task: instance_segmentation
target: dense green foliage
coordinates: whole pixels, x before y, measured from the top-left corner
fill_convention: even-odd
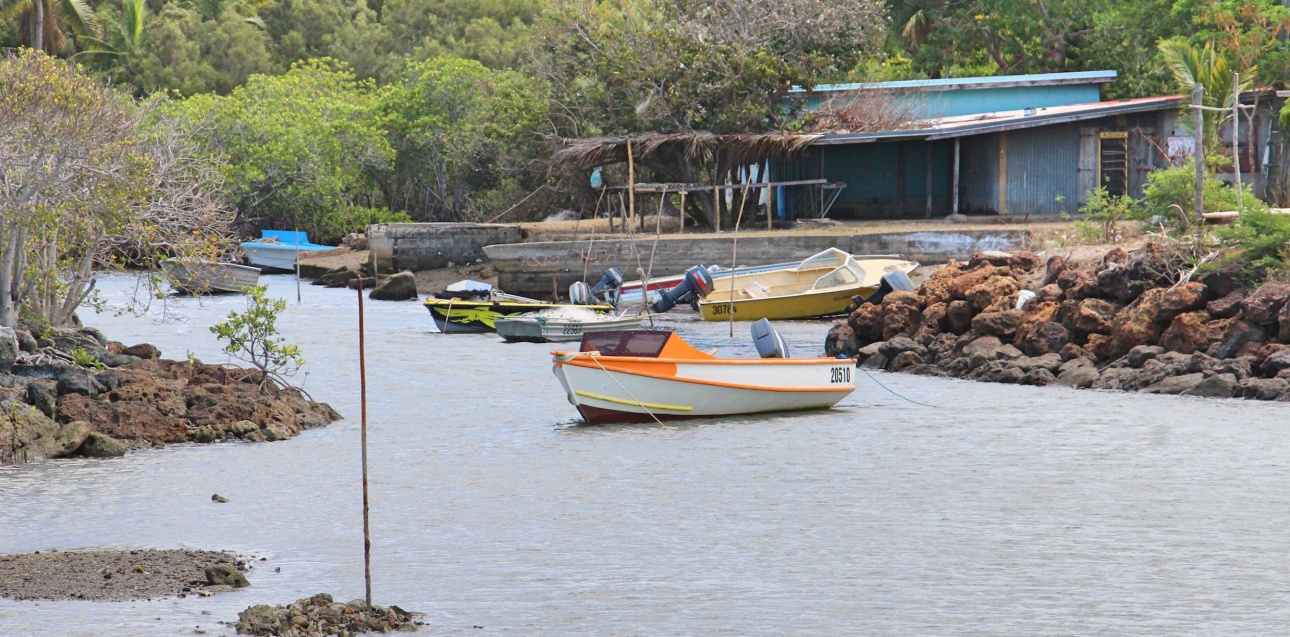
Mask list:
[[[1235,247],[1240,258],[1236,262],[1248,277],[1256,281],[1263,279],[1271,271],[1280,271],[1283,276],[1290,274],[1287,270],[1290,265],[1290,216],[1273,214],[1266,210],[1245,210],[1239,221],[1220,230],[1219,235],[1227,244]]]
[[[1195,169],[1191,165],[1152,171],[1144,189],[1143,208],[1148,216],[1157,215],[1176,220],[1180,214],[1193,215],[1195,199]],[[1207,171],[1203,180],[1203,212],[1234,211],[1238,209],[1235,188],[1220,179],[1213,173]],[[1243,184],[1242,204],[1247,208],[1266,209],[1266,205],[1254,196],[1249,184]]]
[[[1113,69],[1121,76],[1103,91],[1108,98],[1187,92],[1194,83],[1204,86],[1206,104],[1221,105],[1229,99],[1232,72],[1240,72],[1245,83],[1281,87],[1290,75],[1290,8],[1274,0],[657,0],[0,0],[0,46],[31,44],[77,60],[85,70],[138,96],[165,95],[166,106],[221,167],[224,202],[235,209],[244,235],[266,226],[307,229],[327,241],[373,220],[482,220],[506,212],[515,220],[574,203],[586,188],[546,175],[552,138],[651,132],[757,132],[809,126],[787,89],[838,81],[928,78]],[[714,171],[678,161],[646,168],[654,179],[704,181]],[[1143,206],[1152,212],[1191,201],[1184,188],[1167,189],[1163,175]],[[1218,117],[1207,117],[1205,150],[1218,155]],[[45,17],[43,30],[35,30],[37,9]],[[1216,193],[1213,206],[1229,205]]]

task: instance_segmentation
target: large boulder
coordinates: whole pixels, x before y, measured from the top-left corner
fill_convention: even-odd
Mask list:
[[[1116,315],[1112,335],[1112,339],[1108,352],[1098,354],[1103,360],[1121,356],[1137,345],[1154,344],[1162,332],[1162,326],[1155,319],[1160,314],[1159,305],[1164,293],[1164,289],[1154,288],[1145,292],[1131,305]]]
[[[1193,352],[1206,350],[1212,342],[1209,335],[1209,331],[1206,327],[1210,317],[1207,311],[1198,311],[1181,314],[1175,317],[1167,329],[1163,332],[1159,341],[1160,345],[1167,350],[1189,354]]]
[[[1077,358],[1068,361],[1061,366],[1053,384],[1055,385],[1079,388],[1086,388],[1092,386],[1098,379],[1100,375],[1096,365],[1089,358]]]
[[[1204,309],[1208,299],[1208,289],[1204,284],[1192,281],[1167,290],[1161,300],[1159,307],[1161,314],[1156,317],[1158,322],[1168,322],[1181,313]]]
[[[1042,322],[1038,323],[1028,323],[1019,328],[1014,344],[1028,356],[1040,356],[1060,352],[1063,347],[1069,343],[1070,335],[1068,329],[1056,322]]]
[[[859,347],[854,331],[846,322],[834,324],[827,334],[825,342],[825,356],[836,357],[840,355],[854,356]]]
[[[1122,309],[1118,304],[1097,298],[1087,298],[1078,302],[1067,326],[1072,331],[1086,335],[1091,334],[1109,334],[1113,332],[1116,315]]]
[[[1020,310],[1011,309],[1006,311],[983,312],[974,317],[971,322],[971,329],[980,336],[997,336],[1003,338],[1009,338],[1014,336],[1026,315]]]
[[[1238,388],[1238,381],[1236,375],[1229,373],[1211,375],[1181,394],[1183,395],[1216,398],[1230,398],[1237,394]]]
[[[1065,258],[1059,255],[1053,255],[1047,260],[1045,268],[1045,276],[1042,283],[1045,286],[1056,283],[1058,277],[1067,270],[1067,264]]]
[[[373,300],[399,301],[406,300],[416,300],[418,296],[414,275],[410,272],[404,271],[393,275],[378,284],[369,294],[369,298]]]
[[[882,340],[889,340],[900,335],[915,335],[922,324],[921,299],[915,294],[903,291],[896,291],[888,294],[882,301],[881,306],[883,314],[882,333]]]
[[[954,299],[952,288],[952,281],[963,273],[962,267],[958,262],[951,260],[948,264],[929,275],[922,283],[919,288],[919,293],[924,299],[928,305],[939,303],[947,303]]]
[[[949,284],[949,291],[953,300],[967,300],[969,291],[993,277],[1010,273],[1009,268],[998,268],[991,266],[985,266],[978,269],[960,274],[952,279]]]
[[[0,403],[0,464],[30,461],[54,456],[63,447],[56,438],[60,428],[55,422],[33,407],[17,401],[6,400]]]
[[[973,340],[962,348],[962,355],[970,361],[970,367],[975,368],[988,362],[1003,359],[1015,359],[1023,356],[1022,352],[1011,345],[1002,343],[998,337],[992,336],[983,336]]]
[[[1262,325],[1271,325],[1276,323],[1278,314],[1290,298],[1290,284],[1278,283],[1269,283],[1262,286],[1246,297],[1242,304],[1242,309],[1247,320]]]
[[[1218,298],[1207,303],[1206,309],[1209,314],[1216,318],[1230,318],[1235,316],[1241,312],[1246,296],[1245,291],[1236,291]]]
[[[8,373],[16,361],[21,350],[18,338],[15,329],[4,327],[0,327],[0,373]]]
[[[1206,354],[1217,359],[1222,359],[1234,357],[1248,345],[1252,343],[1261,344],[1267,340],[1267,331],[1261,324],[1247,320],[1232,321],[1219,341],[1213,344],[1206,350]]]
[[[1204,380],[1204,375],[1198,372],[1166,378],[1141,390],[1142,393],[1155,394],[1170,394],[1172,395],[1181,394],[1194,388]]]
[[[966,298],[977,311],[985,310],[1001,299],[1010,305],[1014,304],[1020,288],[1016,279],[1010,276],[993,276],[969,289],[966,293]]]
[[[1258,400],[1275,400],[1290,389],[1290,381],[1279,378],[1248,378],[1239,382],[1240,392],[1244,398]]]
[[[1278,323],[1279,327],[1278,336],[1280,341],[1284,343],[1290,344],[1290,303],[1286,303],[1278,314]]]
[[[883,311],[881,306],[873,304],[865,303],[852,312],[848,318],[848,324],[851,328],[859,346],[863,346],[873,342],[882,340],[883,322]]]
[[[86,457],[97,458],[110,458],[124,456],[128,448],[121,442],[116,440],[105,434],[95,431],[88,435],[77,453]]]
[[[1290,369],[1290,349],[1286,349],[1277,352],[1266,357],[1260,366],[1259,371],[1262,375],[1269,377],[1277,376],[1283,370]]]
[[[954,300],[947,304],[946,309],[946,321],[951,332],[957,335],[965,334],[971,327],[971,323],[974,313],[971,304],[964,300]]]

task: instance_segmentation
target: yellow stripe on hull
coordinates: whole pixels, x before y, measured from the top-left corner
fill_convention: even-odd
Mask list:
[[[852,296],[872,294],[876,287],[858,287],[848,290],[755,299],[736,299],[733,303],[735,321],[751,321],[763,318],[778,320],[814,318],[844,314],[854,302]],[[716,292],[698,305],[704,321],[730,321],[731,301],[720,299],[720,292]]]
[[[633,406],[643,407],[647,409],[653,409],[673,411],[693,411],[694,407],[685,406],[656,404],[639,402],[632,400],[627,400],[581,391],[574,391],[577,395],[597,400],[618,404]]]

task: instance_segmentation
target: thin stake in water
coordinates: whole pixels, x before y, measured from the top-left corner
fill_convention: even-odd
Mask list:
[[[364,553],[365,587],[365,599],[368,610],[372,607],[370,558],[371,542],[370,538],[367,447],[367,411],[366,388],[363,297],[362,276],[357,279],[358,305],[358,327],[360,386],[362,482]]]

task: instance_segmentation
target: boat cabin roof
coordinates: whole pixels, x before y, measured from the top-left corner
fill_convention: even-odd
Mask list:
[[[830,248],[802,261],[798,267],[799,271],[819,270],[827,268],[832,268],[829,272],[816,280],[811,289],[824,289],[842,286],[850,286],[864,280],[865,272],[850,254],[837,248]]]
[[[600,356],[682,359],[712,359],[712,355],[697,350],[671,331],[633,330],[629,331],[608,331],[584,333],[579,352],[599,352]]]

